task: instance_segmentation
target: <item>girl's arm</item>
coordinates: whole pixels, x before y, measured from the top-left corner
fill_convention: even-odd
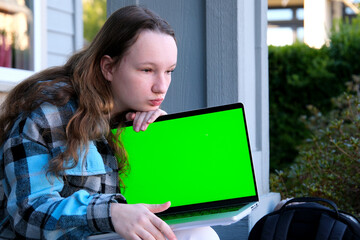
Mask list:
[[[52,174],[47,174],[48,164],[58,150],[62,144],[61,139],[62,121],[65,109],[57,109],[53,107],[43,107],[42,111],[38,111],[30,117],[18,121],[6,142],[4,143],[1,161],[3,161],[4,171],[2,183],[7,200],[6,209],[8,213],[5,217],[12,226],[11,228],[19,235],[27,238],[38,239],[44,238],[53,239],[64,237],[82,238],[95,232],[101,232],[114,231],[110,216],[110,203],[118,203],[117,199],[121,199],[121,194],[91,194],[85,190],[74,191],[70,196],[64,197],[60,194],[64,186],[62,175],[57,177]]]

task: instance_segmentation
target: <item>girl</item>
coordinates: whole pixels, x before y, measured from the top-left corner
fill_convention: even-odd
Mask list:
[[[168,225],[154,214],[165,210],[170,206],[170,202],[157,205],[135,204],[127,204],[120,192],[118,174],[127,170],[127,160],[122,145],[110,131],[111,125],[116,122],[118,127],[126,120],[133,120],[135,131],[146,130],[147,126],[166,112],[158,108],[164,99],[171,80],[171,73],[175,69],[177,60],[177,47],[174,33],[169,24],[149,10],[134,5],[120,9],[110,16],[89,47],[72,56],[64,66],[51,68],[34,75],[17,86],[11,91],[2,106],[0,120],[0,217],[0,238],[11,239],[18,238],[45,239],[80,239],[99,232],[116,232],[126,239],[179,239],[185,239],[191,237],[207,239],[219,239],[211,228],[196,229],[174,233]]]

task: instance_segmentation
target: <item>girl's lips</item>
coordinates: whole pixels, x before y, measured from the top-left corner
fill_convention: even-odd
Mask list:
[[[155,100],[151,100],[149,101],[152,106],[160,106],[163,100],[164,99],[153,99]]]

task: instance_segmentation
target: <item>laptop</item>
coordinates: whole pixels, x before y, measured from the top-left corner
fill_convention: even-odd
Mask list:
[[[120,135],[128,156],[130,171],[127,175],[120,175],[126,187],[121,191],[129,204],[143,203],[156,204],[171,201],[171,208],[157,215],[170,225],[172,229],[177,230],[205,226],[226,225],[234,223],[248,215],[257,206],[258,196],[245,118],[244,107],[242,103],[224,105],[166,115],[160,117],[143,132],[134,132],[131,122],[127,122]]]

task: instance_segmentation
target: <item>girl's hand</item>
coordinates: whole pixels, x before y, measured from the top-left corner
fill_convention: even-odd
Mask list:
[[[116,232],[127,240],[165,240],[166,238],[169,240],[176,240],[176,236],[168,225],[154,214],[160,212],[164,211],[170,207],[170,202],[162,204],[126,204],[112,203],[110,208],[112,222]]]
[[[131,121],[133,121],[133,127],[136,132],[143,131],[145,131],[150,123],[152,123],[160,116],[168,114],[164,111],[160,109],[158,109],[154,111],[144,112],[130,112],[126,114],[126,120]]]

